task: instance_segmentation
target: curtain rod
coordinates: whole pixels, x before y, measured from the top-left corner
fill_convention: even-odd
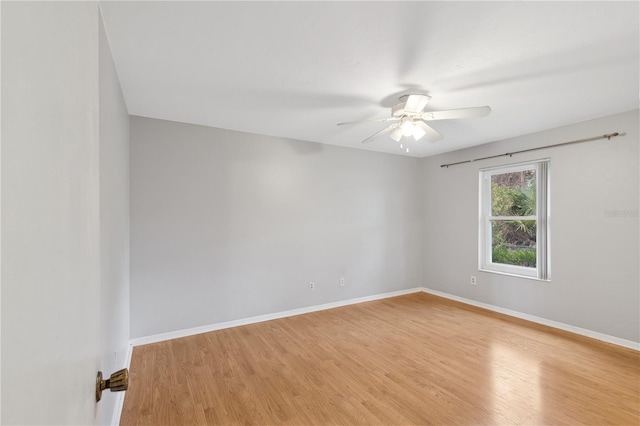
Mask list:
[[[443,164],[439,167],[443,168],[447,168],[451,166],[483,160],[507,156],[511,157],[512,155],[522,153],[544,149],[549,148],[592,141],[596,140],[605,139],[611,140],[611,138],[619,136],[623,136],[626,134],[622,133],[615,132],[612,133],[594,137],[576,140],[560,143],[539,147],[510,152],[503,154],[496,155],[479,158],[446,164]]]

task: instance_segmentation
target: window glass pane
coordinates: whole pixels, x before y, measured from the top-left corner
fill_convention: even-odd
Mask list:
[[[536,173],[534,169],[512,172],[498,174],[491,175],[491,211],[492,216],[528,216],[536,214]]]
[[[491,262],[496,263],[536,268],[536,220],[491,220],[492,253]]]

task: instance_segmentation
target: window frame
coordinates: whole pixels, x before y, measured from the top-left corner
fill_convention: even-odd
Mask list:
[[[549,231],[550,207],[549,199],[550,187],[550,158],[543,159],[479,169],[479,257],[478,266],[480,271],[494,273],[510,275],[519,277],[544,281],[551,281]],[[536,268],[496,263],[492,263],[492,220],[536,220]],[[536,214],[531,216],[492,216],[491,201],[492,192],[491,185],[491,177],[494,175],[525,171],[526,170],[535,170],[536,178]]]

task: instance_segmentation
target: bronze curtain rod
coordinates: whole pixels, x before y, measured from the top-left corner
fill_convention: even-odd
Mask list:
[[[619,136],[623,136],[626,134],[617,132],[594,137],[560,143],[539,147],[510,152],[503,154],[496,155],[490,156],[469,160],[440,165],[441,168],[467,163],[506,156],[510,157],[515,154],[523,153],[533,151],[549,148],[592,141],[596,140],[605,139],[611,140],[611,138]]]

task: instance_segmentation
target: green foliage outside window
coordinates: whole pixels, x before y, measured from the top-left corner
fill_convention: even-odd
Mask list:
[[[512,220],[492,220],[492,262],[497,263],[516,265],[526,267],[536,267],[536,220],[527,220],[516,219]],[[535,174],[533,170],[492,176],[492,216],[531,216],[536,214],[536,195]]]

